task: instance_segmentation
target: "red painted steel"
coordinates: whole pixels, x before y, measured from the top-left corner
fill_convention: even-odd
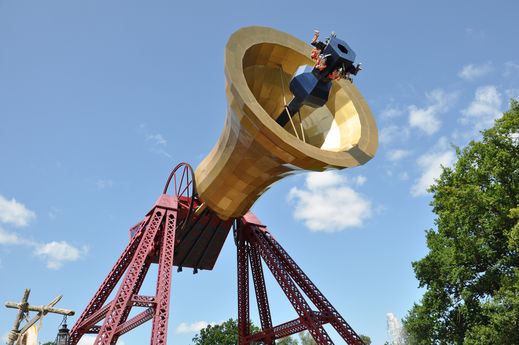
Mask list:
[[[204,258],[213,242],[217,245],[223,242],[233,219],[223,222],[216,217],[216,225],[206,228],[215,215],[207,210],[200,216],[194,216],[192,209],[200,204],[199,200],[193,201],[195,193],[191,167],[180,163],[172,172],[165,187],[166,192],[170,181],[174,181],[174,196],[163,194],[144,220],[130,229],[130,242],[70,332],[69,345],[76,345],[84,334],[97,334],[95,345],[115,344],[120,336],[148,321],[153,319],[151,339],[151,345],[164,345],[167,341],[167,330],[171,289],[172,271],[175,259],[184,264],[195,259],[195,268],[203,264]],[[238,325],[239,345],[247,345],[258,341],[270,345],[274,345],[276,340],[305,330],[309,331],[318,345],[334,344],[322,325],[329,322],[349,345],[363,345],[364,343],[259,220],[250,212],[236,221],[238,228],[236,233],[238,293]],[[297,319],[273,327],[263,270],[262,261],[266,264],[299,316]],[[251,269],[262,331],[250,335],[249,264]],[[152,263],[159,264],[155,296],[143,296],[138,293]],[[127,320],[133,307],[145,307],[144,311]],[[123,279],[112,301],[106,302],[122,277]],[[182,250],[182,259],[175,258],[176,245]],[[303,294],[313,303],[318,310],[311,309]],[[193,231],[191,240],[185,243],[186,236],[190,236]],[[212,250],[218,254],[221,247]],[[104,319],[103,325],[96,324]],[[202,218],[206,220],[197,225]]]
[[[153,319],[152,344],[166,344],[169,307],[174,250],[175,234],[177,223],[177,198],[163,194],[149,214],[145,221],[139,223],[139,229],[134,231],[129,244],[71,331],[70,345],[77,344],[84,333],[97,334],[95,344],[115,344],[119,336],[131,330],[149,320]],[[159,257],[159,265],[156,296],[145,296],[137,295],[155,255]],[[140,307],[148,307],[145,311],[126,321],[133,306]],[[125,274],[113,301],[103,305],[121,278]],[[95,324],[103,319],[104,323],[100,326]]]
[[[121,319],[119,323],[120,325],[125,323],[131,311],[132,307],[137,304],[133,301],[140,289],[150,266],[150,261],[149,259],[145,261],[144,266],[140,270],[139,275],[136,281],[136,283],[132,291],[132,296],[131,300],[132,304],[126,306],[122,314]],[[121,333],[116,332],[112,340],[112,343],[116,343]]]
[[[360,337],[349,325],[332,305],[318,289],[308,277],[274,238],[270,233],[266,233],[263,235],[268,236],[273,247],[278,253],[278,254],[283,260],[288,270],[290,275],[312,302],[323,314],[328,315],[331,324],[335,329],[348,344],[353,344],[364,343]]]
[[[257,249],[253,246],[251,246],[250,251],[250,261],[257,302],[258,306],[258,310],[260,315],[260,321],[262,330],[271,329],[272,327],[272,322],[266,287],[264,277],[260,255]],[[274,338],[270,337],[267,334],[264,340],[266,345],[275,345]]]
[[[153,213],[147,226],[140,244],[136,251],[114,300],[95,341],[95,345],[110,345],[115,334],[117,326],[119,325],[125,308],[129,303],[132,296],[132,292],[138,278],[139,272],[144,265],[146,259],[152,248],[155,237],[160,227],[165,215],[165,210],[155,206]]]
[[[318,345],[333,344],[333,342],[323,327],[315,323],[312,317],[313,313],[310,307],[293,282],[283,266],[280,258],[276,256],[266,238],[262,236],[263,232],[261,228],[256,226],[250,226],[246,228],[251,232],[251,241],[252,245],[256,246],[267,266],[270,270],[297,313],[303,320],[308,330]]]
[[[152,339],[151,344],[166,344],[167,334],[167,329],[169,314],[169,303],[173,264],[176,222],[176,211],[168,210],[166,217],[166,223],[163,232],[161,247],[161,252],[159,264],[159,269],[155,300],[156,306],[153,322],[152,331]]]
[[[117,327],[116,334],[120,336],[143,324],[148,321],[152,319],[154,314],[154,308],[148,308],[131,319],[121,324]]]
[[[88,318],[102,308],[104,304],[126,270],[141,240],[145,223],[148,221],[148,216],[145,221],[140,223],[140,229],[136,232],[110,272],[101,285],[94,296],[70,331],[70,336],[69,345],[76,345],[82,335],[91,329],[91,325],[86,322]]]
[[[243,239],[242,243],[238,242],[238,247],[247,247],[251,260],[251,264],[262,325],[262,331],[258,333],[240,336],[239,345],[247,345],[255,341],[261,341],[267,344],[272,344],[274,340],[279,339],[304,330],[308,330],[318,345],[327,344],[334,344],[322,325],[329,322],[348,345],[364,345],[363,341],[353,330],[312,282],[275,239],[266,228],[251,212],[242,218],[241,225],[238,229],[237,238]],[[266,296],[266,288],[264,291],[264,280],[262,271],[260,275],[261,262],[257,255],[261,257],[269,269],[298,314],[299,318],[277,326],[264,327],[264,320],[270,313],[267,301],[263,301]],[[243,274],[238,273],[239,294],[247,294],[248,300],[248,286],[240,282],[240,278],[243,279]],[[317,311],[312,310],[299,290],[299,288],[318,309]],[[246,271],[239,266],[243,260],[238,259],[239,271]],[[241,315],[244,314],[239,306],[239,325]],[[250,316],[246,314],[247,320]],[[240,248],[237,253],[240,255]]]
[[[237,244],[237,267],[238,289],[238,328],[239,344],[247,344],[245,341],[246,337],[250,334],[250,323],[249,300],[249,272],[248,267],[249,245],[242,239],[238,239]]]

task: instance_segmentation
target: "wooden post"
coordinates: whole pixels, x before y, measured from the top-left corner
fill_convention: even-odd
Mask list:
[[[23,307],[28,305],[27,301],[30,293],[30,289],[25,289],[25,291],[21,301],[20,304],[21,307],[19,309],[14,323],[13,328],[9,333],[8,336],[7,345],[13,345],[20,335],[18,329],[21,322],[25,313]]]
[[[6,307],[11,308],[18,309],[13,328],[8,335],[7,345],[12,345],[33,325],[37,322],[45,315],[50,312],[69,316],[74,315],[74,311],[60,308],[54,308],[54,305],[62,298],[61,294],[45,306],[33,306],[28,304],[28,298],[30,293],[30,289],[25,289],[24,295],[20,303],[8,302],[4,303]],[[33,318],[20,330],[18,330],[21,322],[28,311],[36,311],[39,313]]]

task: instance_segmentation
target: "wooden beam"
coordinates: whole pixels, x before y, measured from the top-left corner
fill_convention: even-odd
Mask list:
[[[19,334],[19,333],[18,329],[21,322],[25,313],[23,309],[21,307],[18,311],[13,327],[13,329],[9,332],[8,336],[7,345],[13,345],[16,340],[18,340]],[[23,307],[28,305],[27,301],[30,293],[30,289],[25,289],[20,305]]]
[[[25,333],[30,327],[40,320],[43,316],[47,314],[48,313],[44,311],[43,313],[38,313],[37,316],[33,317],[20,331],[19,334],[21,335]],[[60,295],[57,297],[48,304],[47,307],[52,307],[59,302],[63,295]]]
[[[21,303],[7,302],[6,301],[5,306],[9,308],[19,309],[23,309],[25,311],[34,311],[46,313],[55,313],[69,316],[74,315],[75,312],[71,310],[59,308],[56,308],[42,305],[40,306],[24,305]]]

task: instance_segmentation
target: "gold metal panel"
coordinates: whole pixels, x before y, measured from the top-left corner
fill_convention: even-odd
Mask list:
[[[333,81],[329,99],[326,105],[317,109],[304,107],[300,110],[306,142],[298,139],[290,122],[283,128],[274,121],[285,106],[293,97],[289,89],[289,81],[299,66],[314,63],[309,57],[312,49],[309,45],[287,34],[270,28],[258,27],[247,27],[239,30],[231,36],[226,46],[225,59],[226,93],[228,100],[227,116],[221,137],[211,152],[196,169],[195,177],[200,198],[223,219],[244,215],[273,182],[296,172],[306,170],[322,171],[330,168],[341,169],[361,165],[373,158],[378,146],[378,133],[373,115],[361,94],[351,82],[343,80]],[[293,120],[298,136],[301,137],[299,117],[294,115]]]

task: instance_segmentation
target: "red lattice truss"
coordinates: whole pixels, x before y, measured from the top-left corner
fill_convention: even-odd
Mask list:
[[[250,211],[242,218],[237,228],[236,233],[238,276],[238,321],[239,345],[247,345],[253,342],[261,342],[265,344],[275,344],[275,340],[303,331],[308,330],[318,345],[334,344],[322,324],[330,323],[346,343],[350,345],[359,345],[365,343],[361,339],[288,254],[274,238],[267,229]],[[269,269],[299,316],[297,319],[273,327],[263,273],[261,258]],[[255,334],[250,334],[249,297],[249,260],[252,272],[262,331]],[[318,310],[312,310],[300,291],[301,290]]]
[[[130,229],[131,237],[128,245],[70,332],[70,345],[76,345],[84,334],[97,334],[95,345],[115,345],[119,337],[149,320],[153,320],[151,339],[151,344],[166,344],[173,264],[180,267],[193,255],[200,264],[214,240],[218,231],[225,232],[222,237],[226,236],[232,219],[223,226],[220,220],[215,227],[200,226],[196,228],[197,221],[204,217],[212,219],[216,216],[208,211],[198,217],[191,213],[180,212],[179,197],[163,194],[142,222]],[[346,343],[352,345],[365,344],[359,337],[255,216],[251,212],[236,220],[235,240],[237,247],[239,345],[246,345],[256,342],[272,345],[279,339],[308,329],[317,344],[334,344],[322,324],[330,323]],[[269,269],[299,316],[297,319],[273,327],[264,276],[262,260]],[[249,262],[251,270],[258,307],[262,331],[255,334],[250,334],[249,290]],[[175,239],[178,230],[177,224],[190,222],[199,239],[189,244],[178,262],[174,262],[175,250],[182,251],[184,241]],[[138,293],[152,263],[159,264],[155,296],[143,296]],[[142,312],[128,320],[132,307],[145,308]],[[107,300],[123,277],[113,300]],[[303,294],[313,303],[317,310],[311,309]],[[209,232],[207,243],[203,241],[204,232]],[[196,271],[197,265],[191,265]],[[182,239],[189,235],[183,234]],[[217,247],[214,252],[220,252]]]

